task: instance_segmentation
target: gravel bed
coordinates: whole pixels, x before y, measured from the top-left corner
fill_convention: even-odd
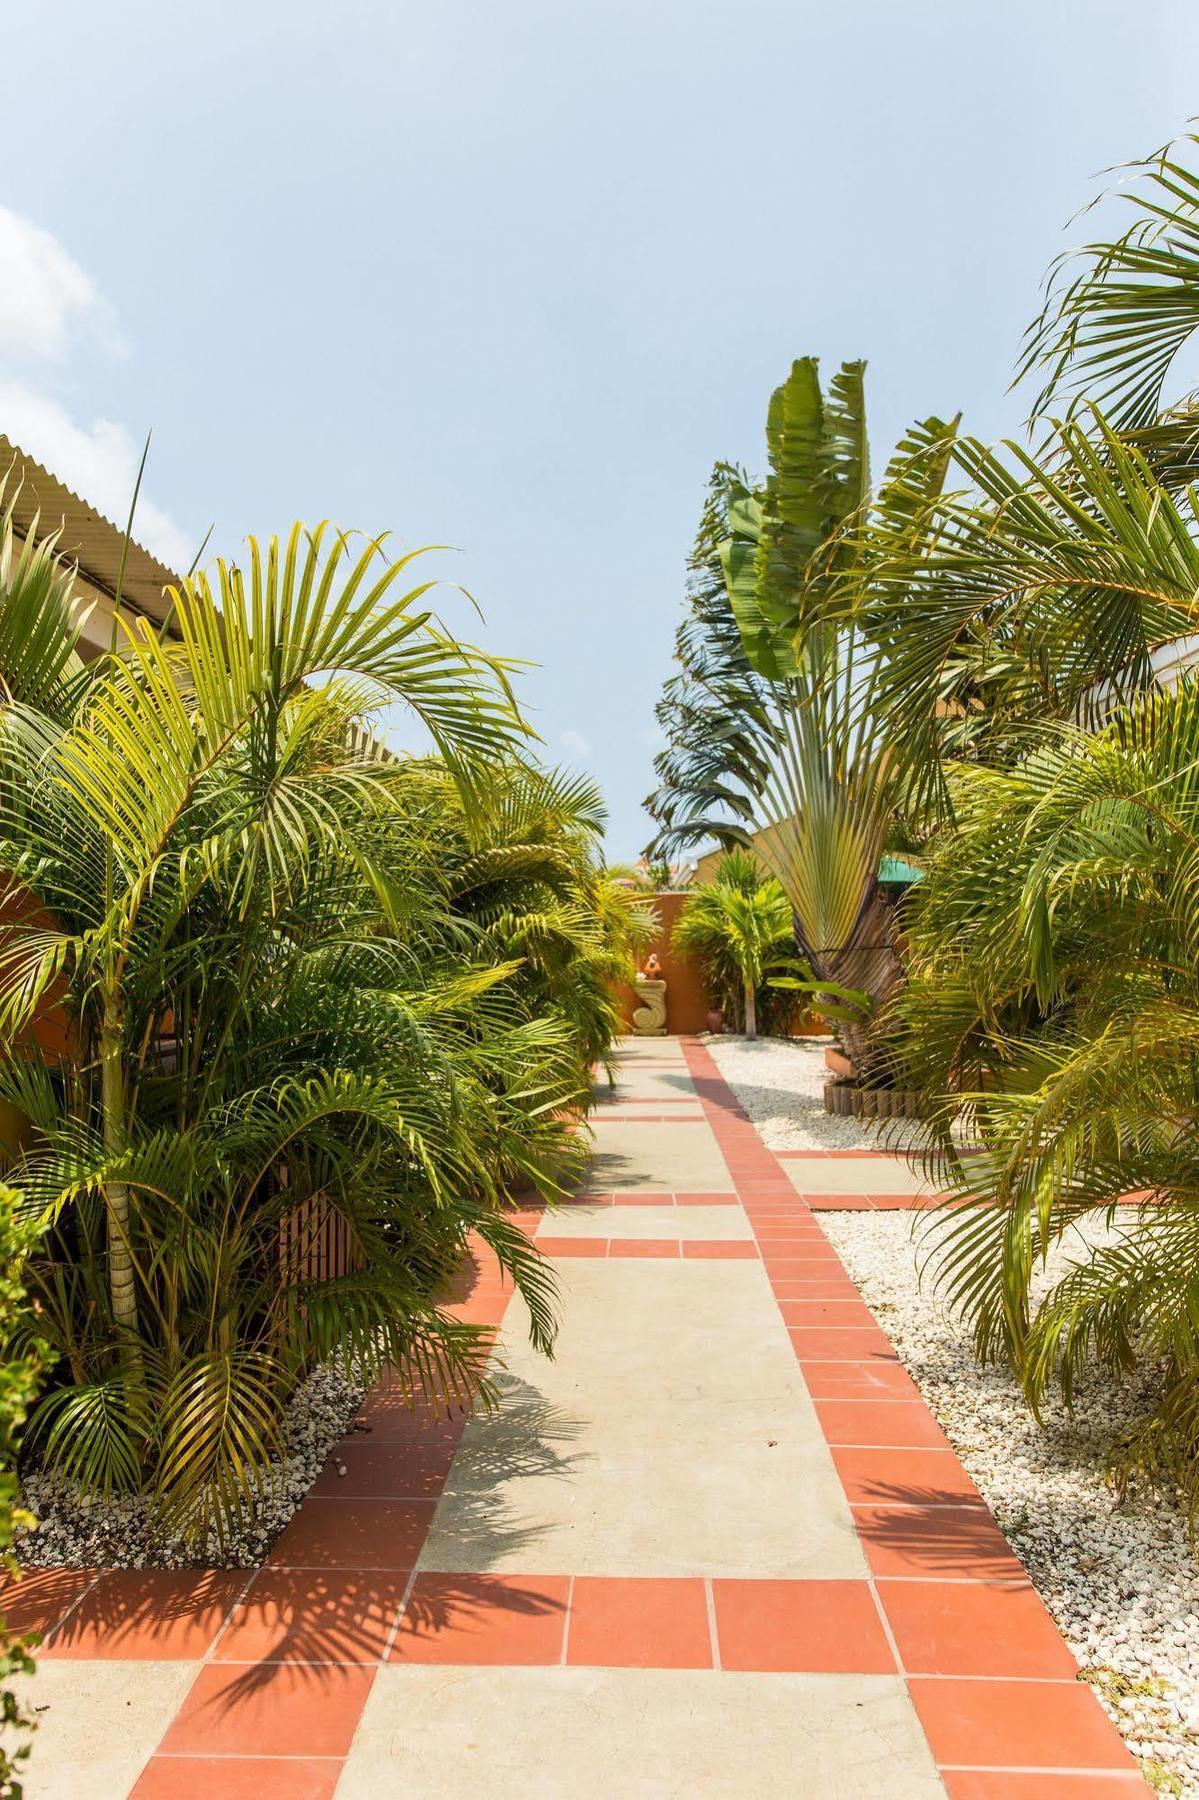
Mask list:
[[[1105,1452],[1137,1412],[1137,1393],[1097,1378],[1078,1398],[1073,1419],[1058,1403],[1048,1405],[1044,1431],[1035,1424],[1009,1374],[976,1364],[966,1331],[919,1279],[911,1213],[824,1213],[820,1221],[1024,1564],[1089,1680],[1153,1785],[1163,1793],[1199,1800],[1199,1565],[1190,1549],[1180,1511],[1169,1496],[1141,1493],[1118,1505],[1104,1480]],[[1089,1225],[1057,1253],[1056,1273],[1077,1258],[1080,1238],[1093,1245],[1109,1235],[1103,1227]]]
[[[831,1037],[796,1039],[760,1038],[750,1042],[741,1037],[719,1035],[703,1039],[725,1079],[770,1149],[841,1149],[894,1147],[896,1126],[888,1121],[885,1141],[874,1122],[826,1114],[823,1104],[824,1083],[830,1078],[823,1052],[834,1043]]]
[[[22,1502],[39,1520],[35,1528],[18,1536],[12,1549],[22,1567],[143,1568],[258,1568],[321,1472],[332,1448],[343,1437],[368,1388],[365,1382],[339,1364],[329,1364],[314,1372],[294,1397],[287,1414],[286,1453],[273,1467],[273,1476],[256,1517],[221,1546],[213,1535],[204,1546],[189,1544],[156,1523],[146,1498],[121,1496],[89,1500],[48,1476],[33,1474],[23,1482]]]

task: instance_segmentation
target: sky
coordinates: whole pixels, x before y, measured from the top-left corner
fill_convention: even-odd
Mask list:
[[[640,802],[653,783],[654,702],[670,667],[688,552],[712,462],[727,458],[761,470],[766,402],[795,356],[865,357],[875,466],[913,417],[964,411],[966,428],[987,437],[1018,430],[1025,400],[1005,390],[1049,260],[1081,235],[1069,222],[1109,165],[1154,149],[1199,112],[1199,11],[1190,0],[909,0],[569,0],[342,0],[336,8],[303,0],[41,0],[6,21],[5,178],[0,184],[0,429],[123,523],[145,432],[154,431],[136,535],[177,567],[187,567],[211,522],[211,554],[304,520],[393,533],[402,546],[443,545],[429,566],[478,602],[482,623],[453,586],[437,603],[448,625],[527,664],[519,688],[547,758],[594,774],[609,799],[609,856],[634,857],[652,832]],[[402,719],[392,741],[418,741]]]

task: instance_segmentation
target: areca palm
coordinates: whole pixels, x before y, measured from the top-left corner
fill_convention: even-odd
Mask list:
[[[1136,1467],[1179,1481],[1199,1508],[1199,1369],[1194,1324],[1199,1245],[1199,1166],[1193,1132],[1199,1105],[1199,887],[1199,685],[1190,677],[1173,692],[1145,697],[1097,734],[1065,726],[1009,771],[962,774],[958,832],[943,844],[914,906],[909,937],[909,978],[888,1024],[902,1036],[911,1077],[937,1097],[935,1168],[959,1194],[975,1198],[937,1228],[937,1261],[951,1297],[968,1313],[979,1353],[1013,1361],[1035,1406],[1055,1376],[1069,1394],[1091,1356],[1113,1374],[1157,1371],[1155,1399],[1115,1458],[1122,1480]],[[1088,1214],[1122,1224],[1120,1236],[1077,1264],[1036,1302],[1030,1284],[1040,1261]],[[1153,1204],[1114,1209],[1132,1191]],[[960,1151],[952,1126],[963,1127],[973,1149]]]
[[[771,973],[793,965],[793,931],[790,906],[779,882],[763,877],[755,860],[746,853],[733,851],[721,862],[714,881],[691,892],[672,929],[671,942],[677,954],[698,956],[719,988],[735,980],[741,991],[745,1037],[756,1039],[758,993]]]
[[[99,672],[65,722],[11,708],[5,718],[9,801],[0,817],[0,845],[7,870],[48,908],[56,925],[14,933],[4,955],[0,1023],[19,1034],[50,983],[64,977],[80,1043],[94,1046],[100,1069],[100,1114],[106,1151],[119,1157],[126,1140],[128,964],[139,949],[160,957],[207,882],[225,890],[226,901],[248,918],[251,900],[272,918],[337,832],[350,837],[349,805],[368,816],[383,789],[381,760],[369,754],[335,768],[321,765],[319,731],[330,709],[348,726],[345,686],[334,687],[323,702],[305,689],[317,677],[359,683],[356,700],[400,699],[416,711],[438,743],[455,760],[513,742],[519,723],[497,664],[448,643],[418,606],[428,587],[392,593],[411,558],[386,565],[376,542],[351,557],[348,538],[322,527],[309,536],[296,526],[284,546],[251,544],[249,585],[239,569],[219,565],[221,607],[203,574],[172,594],[176,639],[133,628],[112,668]],[[113,1315],[119,1327],[132,1331],[137,1315],[125,1185],[115,1173],[106,1183]],[[315,738],[317,758],[303,756]]]
[[[945,447],[951,473],[970,482],[925,496],[914,520],[903,519],[897,532],[882,507],[865,515],[854,531],[860,552],[828,611],[876,650],[868,703],[907,772],[914,805],[943,816],[948,799],[947,769],[962,760],[1002,767],[1018,755],[1030,729],[1051,720],[1097,720],[1115,704],[1153,686],[1159,654],[1198,624],[1199,552],[1192,494],[1166,490],[1144,449],[1115,433],[1095,411],[1056,430],[1037,457],[1014,443],[994,448],[956,435]]]
[[[1199,137],[1189,133],[1149,157],[1125,166],[1115,204],[1134,209],[1137,216],[1120,236],[1091,243],[1060,258],[1051,270],[1043,310],[1027,334],[1020,373],[1044,372],[1035,410],[1039,416],[1061,401],[1072,405],[1085,396],[1100,402],[1118,429],[1135,431],[1156,426],[1163,412],[1163,389],[1179,353],[1199,328],[1199,176],[1193,167]]]
[[[1192,673],[1199,563],[1192,403],[1157,414],[1173,357],[1199,320],[1199,264],[1193,257],[1197,187],[1180,163],[1159,157],[1131,196],[1142,214],[1116,244],[1090,246],[1079,280],[1055,292],[1030,341],[1026,366],[1049,369],[1041,410],[1057,397],[1071,401],[1066,423],[1050,424],[1036,451],[958,441],[953,458],[970,485],[932,500],[922,540],[893,549],[869,519],[863,581],[843,587],[844,614],[882,650],[871,709],[941,823],[909,924],[909,980],[879,1027],[933,1111],[932,1163],[961,1203],[936,1230],[935,1257],[950,1294],[971,1322],[978,1352],[1012,1361],[1035,1408],[1054,1379],[1069,1397],[1089,1361],[1118,1376],[1137,1370],[1154,1397],[1112,1460],[1122,1484],[1136,1470],[1181,1484],[1195,1516],[1199,1507],[1199,1351],[1194,1334],[1196,1253],[1195,1088],[1196,781],[1199,697]],[[1032,1274],[1075,1222],[1093,1214],[1119,1229],[1035,1301]],[[1139,1211],[1115,1205],[1130,1191],[1152,1201]],[[1097,392],[1106,411],[1078,396]],[[958,1127],[975,1145],[964,1155]]]
[[[31,1120],[36,1136],[12,1175],[51,1233],[32,1274],[59,1370],[35,1424],[50,1463],[87,1486],[151,1486],[194,1531],[225,1533],[255,1502],[280,1437],[286,1398],[314,1363],[336,1352],[366,1369],[404,1365],[415,1392],[462,1397],[477,1385],[485,1343],[430,1298],[472,1228],[487,1240],[525,1293],[537,1342],[552,1338],[552,1284],[539,1258],[498,1208],[502,1182],[515,1172],[552,1192],[584,1154],[573,1122],[587,1088],[576,1022],[521,987],[524,962],[457,909],[440,851],[495,811],[496,775],[527,739],[501,663],[446,637],[423,602],[427,585],[401,590],[410,558],[388,564],[378,542],[354,550],[344,534],[296,529],[283,544],[251,545],[247,572],[219,565],[215,587],[201,576],[173,594],[174,638],[131,627],[118,648],[40,706],[14,697],[0,713],[5,753],[0,798],[0,860],[11,889],[39,902],[9,925],[0,948],[0,1023],[17,1047],[48,992],[63,1000],[73,1053],[60,1071],[14,1046],[0,1059],[0,1090]],[[442,754],[422,765],[388,757],[363,727],[378,704],[400,700],[420,715]],[[338,1271],[321,1271],[308,1246],[332,1228],[344,1249]],[[8,691],[29,692],[16,659]],[[62,611],[57,577],[45,603]]]

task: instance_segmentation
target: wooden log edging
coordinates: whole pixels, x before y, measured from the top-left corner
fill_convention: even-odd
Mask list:
[[[920,1118],[922,1114],[919,1092],[910,1090],[860,1087],[852,1081],[836,1080],[824,1084],[824,1109],[832,1115],[865,1118]]]

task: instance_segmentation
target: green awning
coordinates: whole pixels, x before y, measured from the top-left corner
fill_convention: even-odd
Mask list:
[[[911,885],[924,879],[924,871],[901,857],[890,855],[884,855],[880,862],[878,873],[879,884]]]

